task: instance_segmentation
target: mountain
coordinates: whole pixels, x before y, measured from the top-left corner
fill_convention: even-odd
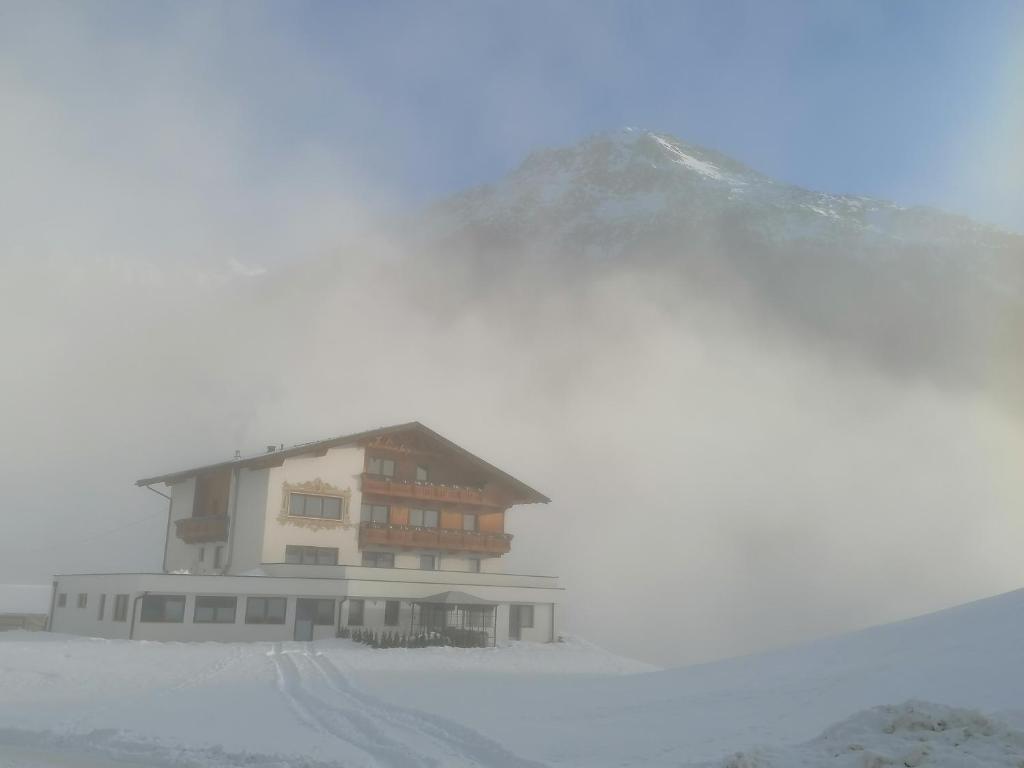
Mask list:
[[[767,318],[834,355],[838,349],[900,376],[922,377],[953,388],[995,389],[1000,400],[1019,407],[1024,374],[1015,354],[1024,338],[1024,237],[952,214],[860,196],[816,192],[780,183],[718,152],[686,143],[669,135],[628,129],[589,138],[574,146],[536,152],[498,183],[467,191],[431,207],[413,230],[418,247],[433,247],[469,269],[472,291],[493,297],[491,289],[518,275],[555,290],[613,271],[659,275],[680,289],[713,296],[757,317],[759,323]]]

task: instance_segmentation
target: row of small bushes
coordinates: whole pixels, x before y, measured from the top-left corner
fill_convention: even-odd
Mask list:
[[[487,647],[491,644],[488,632],[478,630],[447,628],[441,632],[429,631],[408,634],[390,631],[378,632],[362,628],[353,628],[343,627],[338,630],[338,637],[345,638],[368,645],[374,648],[417,648],[446,646],[457,647]]]

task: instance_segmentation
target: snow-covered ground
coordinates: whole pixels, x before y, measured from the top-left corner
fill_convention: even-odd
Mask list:
[[[307,644],[195,644],[107,641],[18,632],[0,635],[0,767],[55,766],[302,766],[308,768],[375,766],[713,766],[723,768],[926,766],[1024,766],[1024,591],[1020,591],[935,614],[774,653],[675,670],[655,670],[578,641],[547,646],[521,643],[498,649],[373,650],[341,640]]]

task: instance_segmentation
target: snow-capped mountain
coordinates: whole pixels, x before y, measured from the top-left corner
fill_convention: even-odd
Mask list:
[[[470,190],[431,207],[415,231],[418,242],[438,246],[451,260],[472,265],[476,280],[502,286],[492,275],[542,274],[539,284],[558,291],[567,280],[577,285],[609,270],[656,271],[663,285],[677,285],[681,302],[686,290],[713,296],[823,344],[829,355],[844,349],[902,376],[923,377],[957,387],[1005,387],[1001,394],[1016,402],[1024,377],[1014,352],[1024,340],[1024,238],[957,215],[865,197],[816,192],[780,183],[716,151],[692,145],[665,134],[627,129],[590,138],[574,146],[533,152],[519,167],[497,183]]]

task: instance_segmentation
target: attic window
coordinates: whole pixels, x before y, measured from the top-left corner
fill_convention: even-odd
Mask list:
[[[393,477],[395,473],[395,461],[392,459],[386,459],[379,457],[371,457],[367,457],[367,474],[385,477]]]

